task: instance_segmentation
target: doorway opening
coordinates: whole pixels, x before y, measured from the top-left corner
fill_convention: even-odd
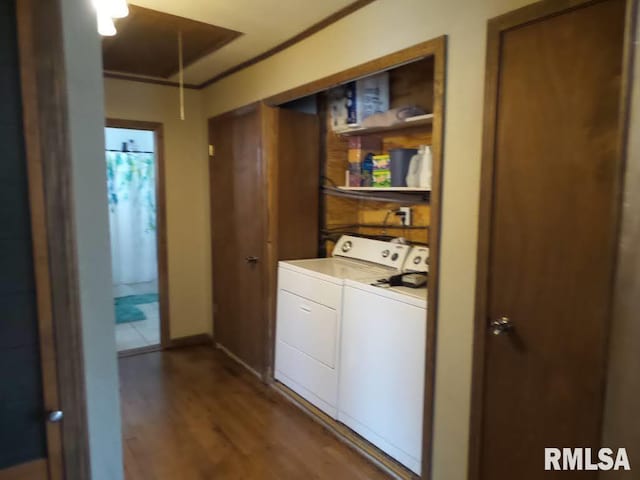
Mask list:
[[[166,312],[166,262],[164,223],[162,168],[162,154],[159,136],[160,125],[125,121],[108,121],[105,130],[105,153],[112,266],[112,282],[116,332],[116,344],[119,355],[144,352],[158,349],[166,345],[168,339]]]

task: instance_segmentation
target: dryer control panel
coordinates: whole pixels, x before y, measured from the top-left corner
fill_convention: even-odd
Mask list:
[[[376,264],[394,268],[400,270],[405,263],[411,247],[406,245],[384,241],[375,240],[367,238],[343,235],[336,244],[333,251],[333,256],[337,256],[357,260],[369,262]]]

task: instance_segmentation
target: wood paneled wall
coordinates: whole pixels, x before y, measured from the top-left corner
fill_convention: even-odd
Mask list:
[[[415,105],[421,107],[427,112],[433,112],[434,98],[433,80],[434,74],[434,61],[433,57],[429,57],[422,60],[410,63],[396,68],[390,71],[390,107],[395,108],[410,105]]]

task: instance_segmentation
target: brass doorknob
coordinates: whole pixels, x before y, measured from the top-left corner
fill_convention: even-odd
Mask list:
[[[489,328],[492,334],[497,336],[502,334],[509,333],[514,327],[510,319],[506,316],[502,316],[496,320],[493,320],[490,324]]]

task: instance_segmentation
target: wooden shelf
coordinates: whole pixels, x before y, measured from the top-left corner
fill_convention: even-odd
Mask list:
[[[418,193],[429,192],[430,190],[425,188],[405,187],[359,187],[339,186],[338,189],[348,191],[373,192],[398,192],[409,193],[414,192]]]
[[[416,117],[412,117],[416,120],[405,120],[404,122],[398,123],[388,126],[370,127],[368,128],[356,127],[343,130],[335,131],[336,134],[347,137],[389,132],[397,131],[412,128],[428,126],[432,124],[433,120],[433,114],[427,114]]]

